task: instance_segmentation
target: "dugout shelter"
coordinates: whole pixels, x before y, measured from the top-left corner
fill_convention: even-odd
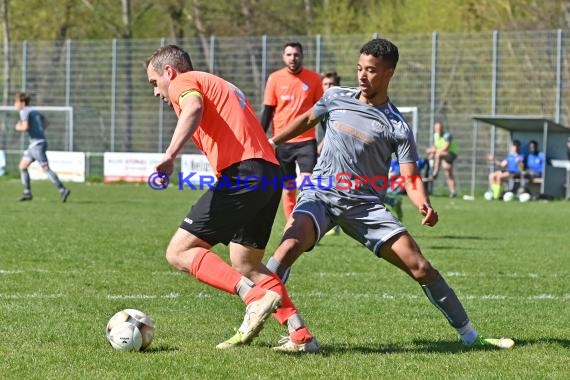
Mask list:
[[[570,136],[570,128],[545,117],[541,116],[495,115],[476,115],[472,118],[474,122],[473,135],[471,189],[471,195],[474,196],[476,175],[477,147],[479,147],[478,136],[479,128],[492,128],[497,127],[508,131],[511,141],[516,140],[521,141],[521,147],[525,147],[531,139],[539,142],[539,150],[544,152],[546,159],[543,165],[543,174],[542,181],[539,181],[540,187],[540,193],[556,198],[567,197],[570,191],[570,165],[559,165],[560,162],[567,162],[566,147],[566,142]],[[491,133],[489,152],[495,154],[495,134]]]

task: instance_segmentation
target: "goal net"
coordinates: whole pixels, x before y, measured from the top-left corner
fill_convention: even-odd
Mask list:
[[[31,106],[30,108],[41,112],[46,118],[48,122],[47,130],[48,150],[74,151],[73,120],[73,107],[67,106]],[[0,150],[14,151],[22,151],[27,145],[28,138],[25,133],[16,132],[14,127],[19,118],[19,112],[12,106],[0,106]]]

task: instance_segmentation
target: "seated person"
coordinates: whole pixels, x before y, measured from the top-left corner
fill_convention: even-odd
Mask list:
[[[511,146],[509,154],[501,161],[495,161],[492,154],[487,155],[490,162],[494,162],[499,165],[501,169],[493,172],[489,174],[489,185],[493,193],[494,199],[500,199],[502,192],[502,184],[510,181],[515,178],[520,178],[521,173],[524,169],[524,157],[520,152],[520,141],[516,140],[513,140]],[[509,191],[515,191],[514,185],[509,186]]]
[[[567,145],[567,157],[569,161],[570,159],[570,136],[567,140],[566,147]]]
[[[539,152],[538,145],[537,141],[531,140],[528,144],[528,152],[525,158],[525,169],[522,176],[521,181],[521,187],[523,190],[528,192],[525,186],[525,180],[529,180],[531,181],[536,178],[541,178],[542,176],[543,165],[545,161],[545,156],[543,152]]]
[[[456,196],[456,189],[455,178],[453,172],[454,161],[456,160],[459,150],[453,138],[451,133],[444,131],[442,122],[438,121],[434,123],[434,135],[433,133],[434,145],[425,150],[429,160],[430,159],[434,160],[432,177],[436,179],[441,166],[444,170],[447,182],[450,193],[450,197],[455,198]]]

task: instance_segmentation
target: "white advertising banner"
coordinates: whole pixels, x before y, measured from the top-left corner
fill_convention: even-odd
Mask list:
[[[104,152],[104,183],[119,181],[134,182],[147,182],[150,175],[155,172],[155,166],[164,155],[161,153],[126,153]]]
[[[81,182],[85,182],[85,152],[52,151],[47,150],[46,154],[49,164],[50,169],[57,174],[61,181]],[[49,179],[37,162],[32,163],[28,169],[31,180],[44,180]]]
[[[5,174],[6,160],[5,152],[2,150],[0,150],[0,176],[2,176]]]
[[[210,164],[205,155],[201,154],[183,154],[181,157],[181,175],[185,178],[189,176],[189,181],[196,185],[200,183],[200,177],[206,177],[210,178],[215,179],[215,175],[211,168]]]

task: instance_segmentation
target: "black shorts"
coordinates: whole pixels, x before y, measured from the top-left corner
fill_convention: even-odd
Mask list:
[[[314,167],[317,161],[317,143],[315,139],[296,143],[288,143],[279,145],[276,149],[276,155],[280,163],[283,175],[296,177],[296,163],[298,164],[300,172],[305,173],[312,173]]]
[[[213,189],[207,190],[192,207],[180,227],[212,245],[222,243],[226,245],[231,242],[254,248],[264,249],[269,239],[281,196],[280,173],[279,166],[261,159],[253,159],[240,162],[230,166],[222,171],[220,179],[215,183]]]

